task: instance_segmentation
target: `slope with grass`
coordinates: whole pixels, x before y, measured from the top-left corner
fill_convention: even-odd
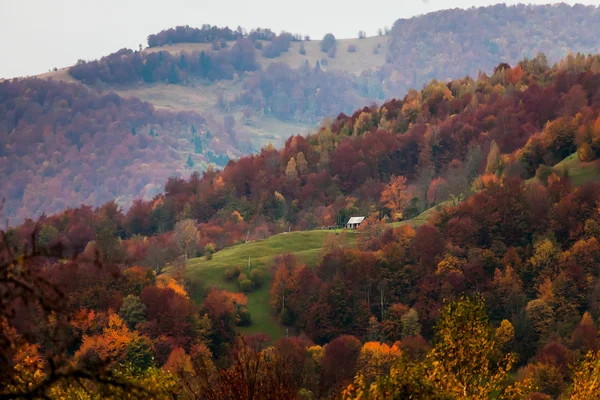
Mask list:
[[[301,67],[306,61],[312,66],[323,59],[327,59],[327,68],[343,70],[358,75],[363,71],[382,66],[386,63],[389,35],[382,35],[368,37],[361,39],[356,38],[338,39],[336,43],[337,51],[334,58],[329,58],[326,53],[321,51],[321,40],[315,40],[296,42],[292,42],[288,51],[283,53],[279,57],[271,58],[264,57],[261,50],[255,49],[256,59],[261,68],[266,69],[271,63],[278,62],[286,64],[293,68]],[[211,52],[211,43],[178,43],[174,44],[149,48],[143,52],[156,52],[163,51],[176,54],[183,52]],[[270,43],[266,41],[257,41],[266,46]],[[304,46],[305,54],[300,54],[300,48]],[[235,42],[228,42],[228,47],[234,46]],[[354,47],[355,51],[348,51],[349,47]]]
[[[588,182],[595,182],[600,181],[600,161],[599,159],[589,162],[584,162],[580,160],[577,153],[574,153],[551,168],[553,172],[560,176],[568,176],[573,184],[576,186],[580,186]],[[529,183],[536,182],[541,183],[539,178],[536,176],[526,181]]]
[[[317,265],[321,260],[323,244],[328,235],[338,235],[342,230],[313,230],[284,233],[272,236],[266,239],[237,245],[226,248],[214,254],[210,260],[205,257],[194,258],[189,260],[186,267],[186,277],[197,290],[191,296],[199,303],[205,288],[213,286],[236,292],[239,291],[237,281],[226,282],[223,276],[226,268],[238,266],[246,273],[253,269],[260,268],[265,272],[265,279],[263,285],[258,289],[248,294],[248,308],[252,317],[252,326],[240,328],[240,332],[247,334],[262,332],[275,339],[285,334],[285,329],[281,326],[273,315],[269,303],[269,289],[271,281],[271,273],[270,268],[275,256],[286,253],[291,253],[302,263],[312,267]],[[410,220],[388,224],[393,227],[404,225],[408,225],[415,228],[424,224],[435,214],[437,208],[433,207]],[[354,231],[343,230],[348,234],[348,246],[355,246],[358,233]]]
[[[241,332],[248,334],[262,332],[275,339],[285,334],[285,330],[272,315],[269,303],[269,290],[271,278],[270,266],[275,256],[285,253],[290,253],[296,256],[299,261],[309,266],[314,266],[320,261],[323,242],[330,234],[339,234],[339,232],[323,230],[306,231],[282,233],[263,240],[240,244],[224,249],[214,254],[210,261],[205,257],[190,259],[186,267],[186,277],[197,290],[191,295],[195,300],[199,301],[205,288],[212,286],[220,287],[230,291],[239,291],[237,281],[226,282],[223,276],[226,268],[238,266],[247,273],[249,269],[263,268],[265,275],[265,280],[261,287],[248,294],[248,306],[252,319],[252,326],[245,328],[239,328]],[[349,245],[355,245],[356,233],[349,232]]]

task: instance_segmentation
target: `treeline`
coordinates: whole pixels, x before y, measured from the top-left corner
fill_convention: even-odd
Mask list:
[[[600,107],[598,56],[583,57],[579,55],[569,57],[550,69],[543,57],[524,61],[515,67],[500,64],[492,76],[481,75],[476,81],[470,78],[444,83],[433,81],[420,92],[412,91],[404,99],[364,108],[349,116],[342,114],[314,135],[291,137],[279,152],[271,146],[254,155],[229,163],[221,172],[209,171],[188,181],[173,178],[167,185],[163,200],[142,201],[128,211],[140,226],[129,229],[129,235],[149,235],[169,231],[182,216],[216,227],[236,211],[241,218],[241,224],[258,236],[285,230],[290,225],[298,229],[310,229],[344,223],[349,215],[377,212],[395,219],[401,216],[409,218],[434,205],[472,193],[483,184],[480,175],[499,171],[510,177],[547,179],[551,167],[579,149],[579,157],[586,162],[595,159],[600,151],[598,112]],[[219,247],[237,241],[221,237],[206,240],[201,247],[212,241]],[[401,200],[385,201],[385,191],[389,194],[402,191]]]
[[[26,253],[28,248],[67,249],[70,253],[37,269],[10,261],[20,272],[35,271],[67,294],[68,312],[78,317],[59,320],[44,307],[0,316],[10,329],[8,367],[0,363],[0,372],[10,391],[20,393],[49,376],[48,350],[60,350],[70,366],[106,366],[161,396],[220,398],[226,392],[230,397],[287,398],[308,397],[385,398],[408,391],[420,398],[490,397],[517,398],[593,398],[599,362],[600,224],[600,184],[589,182],[575,188],[567,172],[550,169],[566,156],[575,153],[580,166],[590,167],[600,153],[600,79],[599,56],[570,56],[551,68],[542,56],[515,65],[499,64],[493,74],[444,83],[433,81],[420,92],[411,91],[405,98],[363,108],[349,116],[341,114],[312,135],[291,137],[280,151],[269,146],[256,155],[232,161],[222,170],[168,180],[164,192],[149,201],[137,200],[126,213],[115,202],[96,208],[81,206],[7,230],[0,257]],[[213,252],[227,245],[284,231],[340,224],[357,215],[370,216],[360,227],[356,248],[350,248],[342,235],[332,234],[324,244],[322,258],[313,270],[287,254],[273,259],[271,279],[252,273],[239,286],[270,283],[270,302],[274,316],[301,336],[283,339],[270,346],[262,335],[237,342],[234,329],[252,324],[244,294],[194,286],[185,279],[185,260],[200,254],[210,258]],[[428,222],[414,229],[404,223],[392,229],[387,221],[406,219],[435,204],[441,206]],[[58,321],[63,321],[76,339],[59,347],[48,333]],[[81,387],[54,380],[55,398],[68,397]],[[187,291],[200,294],[197,305],[188,298]],[[85,381],[81,393],[100,387]],[[237,273],[232,265],[224,279],[232,279]],[[0,286],[11,287],[4,277],[0,273]],[[168,263],[169,278],[161,273]]]
[[[553,5],[521,5],[508,6],[502,4],[486,7],[444,10],[408,19],[399,19],[393,25],[388,51],[388,63],[392,64],[381,68],[378,75],[384,75],[384,89],[387,97],[401,95],[411,88],[419,88],[433,78],[443,80],[475,75],[479,71],[489,71],[501,60],[512,65],[524,58],[543,53],[553,62],[565,57],[568,52],[597,53],[600,49],[598,38],[600,30],[594,23],[600,16],[600,10],[597,6],[571,5],[562,3]],[[375,79],[372,84],[378,84]]]
[[[255,51],[251,42],[247,39],[240,39],[228,50],[222,50],[218,52],[183,52],[176,54],[161,51],[157,52],[139,52],[128,49],[124,49],[100,59],[88,62],[81,60],[74,66],[69,69],[69,74],[87,85],[93,85],[99,82],[117,85],[128,85],[140,83],[152,83],[156,82],[174,84],[182,84],[195,78],[212,80],[225,79],[233,79],[235,72],[253,71],[258,68],[255,58]]]
[[[302,36],[298,34],[293,35],[284,31],[278,35],[270,29],[256,28],[248,32],[243,28],[238,26],[235,32],[228,27],[221,28],[205,24],[200,28],[196,28],[188,26],[179,26],[162,31],[148,36],[148,47],[155,47],[179,43],[213,43],[216,41],[235,41],[242,38],[246,38],[252,41],[274,41],[281,37],[285,38],[289,37],[294,41],[298,41],[302,40]]]
[[[340,112],[350,113],[360,105],[365,103],[366,99],[357,95],[354,89],[355,77],[349,73],[337,70],[323,70],[319,64],[310,67],[307,61],[302,68],[295,69],[277,61],[268,66],[266,70],[256,72],[244,81],[244,92],[238,95],[234,102],[235,106],[252,108],[267,115],[272,115],[281,120],[291,120],[314,123],[324,116],[334,115]]]
[[[220,126],[210,127],[202,116],[187,112],[175,113],[155,110],[153,106],[136,99],[124,99],[112,93],[102,95],[81,85],[38,79],[27,79],[0,82],[0,171],[4,179],[1,191],[6,202],[2,213],[12,223],[21,222],[24,218],[54,213],[84,203],[96,206],[117,198],[122,205],[130,204],[133,198],[139,196],[152,198],[160,191],[167,179],[175,174],[189,177],[192,171],[189,164],[207,165],[211,156],[237,152],[231,145],[231,139]]]

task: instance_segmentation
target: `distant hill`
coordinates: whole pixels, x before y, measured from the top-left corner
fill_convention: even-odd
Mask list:
[[[332,41],[311,40],[287,33],[275,34],[268,30],[245,32],[207,26],[199,28],[180,27],[151,35],[148,49],[140,51],[123,50],[91,62],[82,61],[70,68],[42,74],[41,78],[84,84],[100,98],[112,92],[127,100],[123,104],[143,100],[172,116],[183,111],[201,115],[213,137],[212,142],[197,149],[191,138],[191,127],[187,127],[187,137],[165,142],[160,146],[171,155],[168,162],[148,150],[139,158],[141,164],[156,163],[152,177],[145,180],[143,186],[162,187],[169,175],[187,176],[193,169],[203,170],[209,165],[222,166],[229,157],[255,152],[271,143],[280,148],[291,135],[307,133],[327,117],[333,118],[341,112],[349,114],[363,105],[405,95],[410,88],[420,89],[432,79],[460,78],[469,75],[474,76],[479,69],[490,76],[500,62],[515,66],[518,60],[535,57],[541,51],[550,65],[570,52],[599,52],[600,48],[599,8],[592,6],[560,6],[498,6],[460,10],[446,10],[395,22],[390,34]],[[44,146],[29,150],[19,156],[35,153],[34,163],[18,157],[11,146],[0,150],[8,157],[18,158],[15,163],[7,163],[6,171],[19,165],[22,177],[9,185],[7,199],[18,201],[7,208],[9,215],[36,215],[40,212],[52,212],[80,202],[96,205],[112,197],[123,199],[122,204],[127,205],[140,187],[132,184],[138,169],[131,169],[132,181],[122,182],[107,193],[100,178],[84,194],[70,195],[68,200],[42,198],[32,190],[44,182],[64,175],[67,163],[40,169],[44,162],[52,164],[53,154]],[[19,135],[25,125],[4,122],[1,133],[8,143]],[[36,113],[28,114],[28,130],[41,130],[47,122]],[[93,171],[104,171],[106,159],[95,158]],[[34,102],[28,95],[12,93],[12,98],[24,97],[31,106]],[[26,91],[26,83],[11,88]],[[85,146],[78,150],[93,153],[94,149]],[[84,136],[85,130],[73,130]],[[110,110],[97,110],[112,115]]]
[[[151,198],[162,190],[167,179],[173,175],[187,177],[195,170],[205,170],[209,163],[225,165],[227,161],[240,155],[234,146],[230,136],[199,114],[187,111],[178,113],[156,110],[151,104],[135,99],[125,99],[113,93],[103,95],[82,85],[51,80],[26,79],[0,82],[0,174],[3,178],[0,197],[6,201],[1,214],[13,224],[27,217],[38,217],[42,214],[54,213],[83,204],[96,206],[114,199],[122,206],[129,206],[135,197]]]
[[[480,71],[490,74],[500,61],[514,66],[518,61],[544,53],[551,64],[572,52],[593,53],[600,51],[600,27],[596,22],[600,16],[600,8],[592,6],[557,4],[544,6],[497,6],[445,10],[396,21],[390,34],[349,39],[337,39],[334,51],[322,51],[322,40],[307,40],[301,36],[283,32],[278,35],[267,29],[259,29],[248,32],[206,25],[200,28],[179,27],[148,36],[150,47],[138,54],[124,55],[120,52],[94,63],[83,63],[68,70],[72,75],[105,90],[113,90],[125,97],[137,97],[161,108],[197,111],[220,120],[230,114],[238,124],[238,134],[247,137],[256,149],[270,142],[279,145],[293,133],[303,132],[326,117],[332,117],[341,112],[347,113],[369,102],[401,97],[411,88],[419,89],[432,79],[444,80],[476,75]],[[212,60],[209,70],[198,61],[202,53]],[[64,79],[64,70],[48,75]],[[146,70],[149,64],[157,66],[153,73]],[[82,71],[87,68],[90,74],[86,79]]]

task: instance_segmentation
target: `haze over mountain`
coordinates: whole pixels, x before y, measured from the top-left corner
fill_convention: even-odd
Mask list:
[[[148,34],[173,26],[182,25],[198,26],[207,23],[235,28],[239,25],[249,29],[257,26],[272,28],[275,32],[286,31],[310,35],[318,39],[331,30],[340,38],[352,38],[360,28],[371,35],[376,33],[377,29],[392,25],[396,18],[406,18],[434,11],[456,7],[463,8],[491,5],[497,3],[492,0],[447,0],[381,1],[378,8],[386,12],[364,12],[364,3],[357,0],[346,1],[336,0],[326,2],[311,0],[291,6],[287,3],[273,0],[215,2],[208,7],[202,2],[185,0],[161,1],[128,0],[124,1],[114,0],[98,1],[58,0],[51,2],[32,0],[5,0],[0,18],[0,36],[12,39],[0,41],[0,51],[9,54],[19,54],[19,57],[9,57],[0,66],[0,78],[7,78],[39,74],[56,67],[60,68],[74,64],[78,59],[95,59],[123,47],[136,48],[140,43],[144,44]],[[569,1],[568,4],[600,4],[597,0]],[[525,2],[532,4],[547,4],[548,0],[532,0]],[[518,4],[516,0],[508,0],[506,4]]]
[[[127,208],[136,196],[151,196],[165,183],[168,176],[188,176],[194,171],[203,171],[210,165],[222,167],[230,159],[245,153],[255,152],[270,143],[280,147],[292,134],[307,132],[324,118],[346,113],[371,102],[403,96],[409,88],[419,88],[432,79],[446,80],[476,74],[479,70],[489,73],[500,62],[512,64],[543,51],[551,64],[571,52],[593,53],[600,51],[599,8],[590,6],[561,6],[514,7],[496,6],[466,10],[448,10],[396,21],[392,27],[374,36],[366,36],[363,30],[356,39],[307,40],[303,35],[277,34],[268,29],[247,31],[222,29],[215,27],[169,29],[149,35],[149,47],[142,51],[122,50],[96,61],[81,61],[72,67],[39,76],[54,81],[50,86],[25,80],[17,85],[6,82],[2,85],[4,161],[1,172],[13,179],[1,191],[7,201],[5,213],[16,221],[84,203],[98,205],[113,197]],[[182,112],[199,114],[197,121],[176,130],[149,124],[147,115],[132,121],[126,114],[111,117],[123,132],[153,136],[163,142],[156,150],[167,152],[168,158],[159,157],[144,143],[108,132],[87,116],[73,108],[71,119],[60,119],[55,106],[64,92],[85,90],[56,86],[57,80],[89,87],[91,97],[113,92],[124,98],[146,101],[173,117]],[[125,166],[129,162],[152,165],[152,173],[137,173],[137,166],[123,171],[130,176],[116,178],[116,169]],[[59,98],[31,97],[29,89],[51,88]],[[103,107],[123,107],[126,103],[113,96],[97,113],[114,114]],[[122,160],[125,151],[119,143],[126,143],[133,158]],[[54,140],[62,128],[68,141]],[[39,105],[50,118],[40,121]],[[69,154],[70,161],[55,157],[54,153]],[[99,142],[108,145],[100,158]],[[39,146],[22,146],[25,141]]]
[[[502,6],[444,10],[399,20],[368,35],[365,26],[355,27],[357,37],[342,39],[329,32],[312,39],[300,33],[213,25],[177,26],[150,32],[145,46],[117,50],[33,77],[0,80],[0,212],[9,222],[0,232],[0,399],[354,400],[414,399],[423,400],[600,400],[600,23],[600,7],[580,5]],[[388,16],[399,3],[345,4],[335,9],[309,2],[298,4],[271,4],[270,12],[286,7],[287,17],[320,29],[298,17],[310,11],[334,25],[346,15]],[[107,24],[126,16],[134,31],[169,3],[105,2],[104,11],[87,17]],[[234,4],[206,5],[207,13],[222,10],[266,18],[260,1],[241,8]],[[186,2],[177,12],[191,15],[195,2]],[[410,12],[435,2],[412,2]],[[79,2],[69,12],[82,13]],[[116,34],[106,25],[106,37]]]
[[[340,115],[309,136],[291,136],[280,150],[268,145],[260,153],[229,162],[223,170],[169,179],[163,192],[148,200],[136,200],[126,212],[112,201],[95,208],[84,205],[9,229],[0,242],[4,256],[21,255],[19,260],[9,260],[8,274],[0,275],[0,288],[18,313],[0,303],[0,318],[10,329],[0,331],[4,362],[0,364],[1,395],[46,390],[50,399],[108,397],[113,398],[154,399],[318,399],[365,400],[364,392],[383,400],[407,392],[419,399],[493,398],[504,399],[595,399],[600,368],[600,336],[596,327],[600,316],[600,55],[570,55],[551,67],[543,54],[511,66],[502,62],[488,75],[431,83],[400,98]],[[2,84],[18,94],[18,84],[31,84],[25,94],[32,104],[52,97],[54,107],[29,107],[24,118],[53,114],[62,121],[85,110],[104,121],[121,112],[136,119],[169,117],[138,101],[119,99],[113,94],[98,98],[82,86],[37,79]],[[155,138],[138,132],[125,136],[124,152]],[[356,230],[337,228],[357,214],[367,217]],[[34,297],[11,288],[17,285],[49,288]],[[59,141],[78,140],[70,125]],[[84,92],[70,101],[73,88]],[[31,240],[42,250],[31,254]],[[58,98],[56,85],[68,94]],[[64,372],[54,380],[53,369]]]

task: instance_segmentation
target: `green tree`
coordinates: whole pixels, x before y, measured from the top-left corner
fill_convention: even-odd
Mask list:
[[[50,225],[44,224],[40,229],[38,234],[36,238],[37,246],[40,248],[44,248],[52,244],[58,239],[59,235],[58,230],[54,226]]]
[[[401,317],[402,327],[402,337],[415,336],[420,334],[421,330],[421,326],[419,322],[419,316],[417,311],[413,308],[412,308]]]
[[[141,301],[139,297],[133,295],[129,295],[123,299],[123,303],[119,311],[119,316],[126,322],[130,329],[134,329],[137,324],[145,321],[146,307]]]
[[[151,340],[144,336],[140,336],[135,338],[127,344],[126,351],[125,361],[131,364],[135,368],[144,371],[151,367],[154,361],[153,354],[152,344]]]

